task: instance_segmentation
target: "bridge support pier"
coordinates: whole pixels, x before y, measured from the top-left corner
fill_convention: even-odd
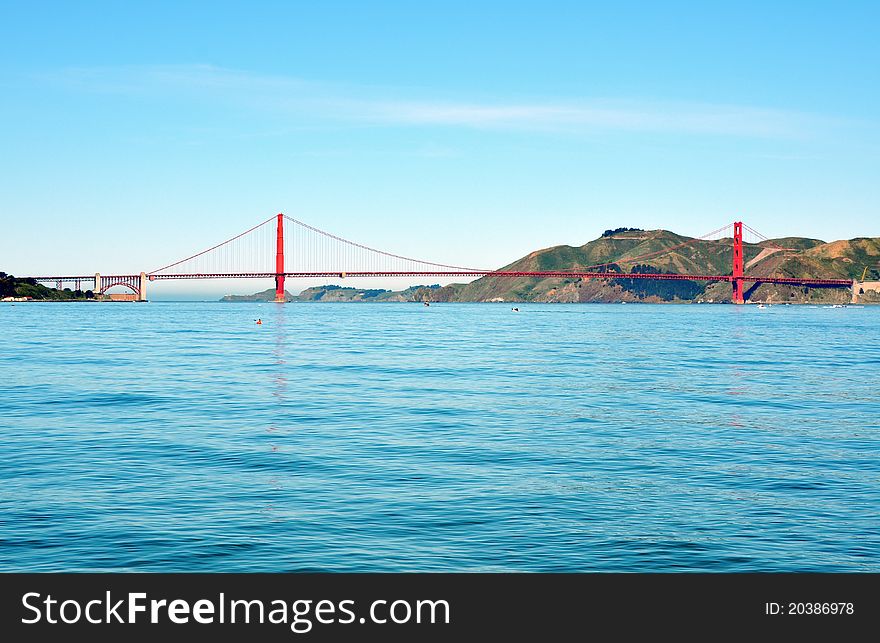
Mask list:
[[[99,298],[101,294],[101,285],[102,287],[101,277],[100,273],[96,273],[94,280],[94,287],[93,291],[95,298]]]
[[[284,265],[284,250],[283,227],[283,213],[278,213],[277,218],[276,251],[276,274],[275,278],[276,288],[276,292],[274,302],[279,303],[286,303],[284,283],[285,282]]]
[[[147,290],[146,292],[148,278],[147,278],[145,272],[141,272],[139,278],[139,286],[138,301],[147,301]]]
[[[745,300],[743,286],[744,269],[743,252],[743,241],[742,222],[734,222],[733,241],[733,259],[732,282],[733,292],[731,301],[735,304],[743,304]]]

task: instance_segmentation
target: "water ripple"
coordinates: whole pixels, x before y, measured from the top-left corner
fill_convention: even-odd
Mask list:
[[[520,305],[520,314],[493,305],[361,305],[327,304],[277,306],[153,303],[145,305],[0,305],[5,344],[0,365],[0,571],[880,571],[880,421],[876,384],[878,308],[835,310],[795,306],[765,310],[719,306]]]

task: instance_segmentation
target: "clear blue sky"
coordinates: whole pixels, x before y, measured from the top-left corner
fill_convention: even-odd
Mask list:
[[[446,2],[1,2],[0,9],[0,269],[15,273],[147,271],[230,236],[279,211],[369,245],[426,259],[462,265],[502,265],[538,247],[584,243],[612,226],[664,227],[695,237],[739,217],[768,236],[800,235],[829,239],[880,235],[880,2]],[[210,293],[268,286],[213,284]]]

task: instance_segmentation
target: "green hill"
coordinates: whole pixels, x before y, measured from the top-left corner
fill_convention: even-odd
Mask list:
[[[61,290],[46,287],[29,278],[17,278],[4,272],[0,272],[0,299],[7,298],[27,298],[40,301],[65,301],[93,299],[94,295],[91,290],[83,291],[66,288]]]
[[[248,295],[236,295],[234,294],[226,295],[219,300],[223,302],[270,302],[274,300],[275,296],[275,288],[273,287],[263,291]],[[295,297],[285,290],[285,296],[288,301],[292,300]]]
[[[673,301],[729,301],[732,295],[730,283],[723,282],[679,281],[652,281],[627,278],[622,275],[643,272],[666,272],[684,274],[731,274],[732,256],[732,239],[706,241],[696,240],[664,230],[643,231],[629,230],[605,235],[582,246],[558,246],[535,251],[505,266],[500,270],[525,272],[548,270],[570,271],[587,270],[596,264],[609,264],[605,268],[621,273],[621,277],[599,280],[583,280],[575,278],[515,278],[483,277],[460,288],[456,301],[556,302]],[[744,244],[744,259],[747,274],[757,276],[835,278],[859,279],[865,267],[880,269],[880,239],[861,238],[830,243],[808,238],[790,237],[757,244]],[[817,301],[849,301],[849,292],[842,289],[809,289],[763,284],[759,284],[749,292],[751,299],[790,302]]]

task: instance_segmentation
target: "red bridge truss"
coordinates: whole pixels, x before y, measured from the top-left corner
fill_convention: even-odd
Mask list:
[[[276,284],[276,301],[283,302],[285,278],[372,277],[454,277],[606,279],[617,278],[656,280],[729,282],[732,286],[734,303],[745,303],[745,283],[765,283],[809,287],[852,287],[853,280],[834,278],[798,278],[745,275],[744,250],[744,230],[762,245],[762,252],[784,252],[791,249],[781,247],[741,222],[734,222],[700,237],[688,239],[657,251],[622,259],[612,263],[595,264],[569,271],[518,271],[465,267],[420,260],[380,250],[342,238],[283,214],[278,214],[241,233],[197,253],[154,270],[133,275],[37,276],[35,281],[54,284],[58,289],[69,283],[79,290],[83,284],[90,284],[96,293],[103,294],[111,287],[121,285],[135,293],[139,299],[145,299],[147,281],[240,278],[274,279]],[[712,241],[722,251],[732,247],[732,265],[730,274],[680,274],[660,272],[621,272],[621,264],[636,266],[661,256],[677,253],[700,241]],[[285,264],[285,257],[293,258],[295,268]]]

